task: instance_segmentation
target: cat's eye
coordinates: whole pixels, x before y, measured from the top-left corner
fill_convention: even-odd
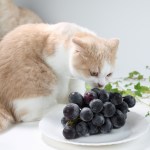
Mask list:
[[[98,76],[98,72],[90,72],[90,75],[96,77]]]
[[[112,76],[112,73],[110,73],[106,76],[108,77]]]

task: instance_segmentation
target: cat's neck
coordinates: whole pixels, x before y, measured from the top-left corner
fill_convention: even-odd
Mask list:
[[[52,67],[52,68],[56,74],[58,76],[62,78],[63,77],[69,78],[71,76],[69,68],[69,62],[70,50],[65,49],[63,45],[59,45],[55,50],[55,53],[50,56],[45,58],[46,63],[51,67]]]

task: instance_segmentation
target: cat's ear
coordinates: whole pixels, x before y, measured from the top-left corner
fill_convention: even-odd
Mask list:
[[[108,40],[108,42],[107,42],[112,52],[116,52],[119,44],[119,39],[115,38],[111,38],[113,39]]]
[[[72,42],[76,44],[78,46],[83,49],[86,49],[87,48],[87,44],[82,40],[79,38],[76,37],[72,39]]]
[[[75,50],[82,58],[87,60],[87,55],[86,57],[87,53],[87,50],[86,52],[87,46],[87,45],[84,41],[79,38],[76,38],[76,37],[72,39],[72,42],[77,45],[77,48]]]

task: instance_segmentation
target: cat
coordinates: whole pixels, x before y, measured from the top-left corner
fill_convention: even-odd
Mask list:
[[[93,32],[76,24],[70,23],[58,23],[53,25],[45,24],[29,24],[18,27],[6,35],[0,43],[0,130],[4,131],[11,123],[20,122],[32,121],[41,119],[43,115],[47,113],[50,107],[58,103],[67,103],[67,98],[70,92],[76,91],[82,94],[85,92],[85,83],[87,83],[93,87],[102,87],[107,83],[112,75],[114,69],[119,40],[115,38],[111,39],[107,39],[99,37]]]
[[[12,0],[0,0],[0,41],[4,35],[16,27],[23,24],[32,23],[41,23],[42,21],[43,20],[39,18],[41,17],[39,17],[34,13],[28,9],[26,8],[19,7],[14,4]]]

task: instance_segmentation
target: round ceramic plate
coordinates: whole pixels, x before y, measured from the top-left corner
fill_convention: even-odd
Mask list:
[[[41,131],[48,139],[53,140],[60,142],[78,145],[87,145],[94,146],[107,145],[118,144],[128,142],[136,139],[140,137],[145,134],[148,130],[149,128],[149,124],[147,120],[142,116],[134,112],[129,112],[127,118],[126,123],[122,128],[118,129],[113,129],[111,133],[105,134],[101,134],[83,137],[78,138],[76,139],[68,140],[63,137],[62,133],[63,127],[61,123],[61,119],[63,116],[63,109],[65,105],[56,105],[56,106],[52,108],[49,114],[40,121],[39,126],[39,127]]]

